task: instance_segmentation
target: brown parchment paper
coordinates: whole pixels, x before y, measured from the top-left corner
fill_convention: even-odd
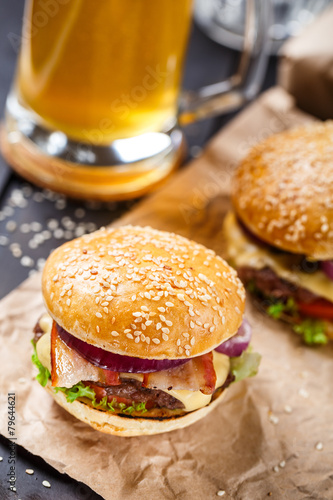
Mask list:
[[[333,5],[321,14],[319,18],[306,28],[298,37],[292,38],[284,44],[280,53],[281,57],[281,61],[279,65],[279,84],[286,90],[295,97],[297,106],[309,113],[322,119],[333,119],[333,35],[332,31],[333,25]]]
[[[31,329],[43,309],[40,288],[40,275],[35,275],[0,303],[1,349],[0,353],[1,431],[7,437],[6,418],[7,391],[15,391],[17,396],[17,442],[33,453],[41,456],[55,468],[87,484],[106,499],[201,499],[216,498],[218,490],[224,490],[226,499],[258,500],[269,496],[274,499],[333,499],[333,346],[314,349],[304,347],[297,336],[283,326],[257,312],[248,300],[247,313],[254,330],[253,345],[264,357],[257,377],[232,385],[223,402],[206,418],[186,429],[155,436],[125,438],[103,435],[76,420],[59,407],[33,378],[35,372],[30,362],[31,349],[30,345]],[[291,126],[310,121],[310,117],[295,109],[292,98],[281,89],[272,89],[241,114],[211,142],[202,156],[172,179],[165,187],[117,223],[150,224],[154,227],[175,231],[195,239],[223,254],[222,219],[229,205],[228,192],[231,171],[236,163],[254,143],[268,135]],[[319,441],[324,445],[322,451],[315,448]],[[291,407],[291,414],[285,411],[286,404]]]

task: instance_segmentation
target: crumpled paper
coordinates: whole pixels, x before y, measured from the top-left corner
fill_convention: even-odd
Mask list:
[[[248,300],[247,315],[253,327],[253,346],[263,356],[259,375],[231,386],[222,403],[204,419],[188,428],[160,435],[128,438],[104,435],[77,420],[60,408],[34,379],[35,370],[30,363],[31,350],[30,341],[32,327],[43,309],[39,274],[32,277],[0,303],[1,349],[0,353],[1,433],[6,436],[7,393],[15,391],[17,398],[17,443],[45,460],[57,469],[87,484],[107,500],[138,498],[201,500],[216,498],[219,490],[225,491],[223,498],[255,500],[269,497],[273,499],[333,499],[333,350],[332,345],[313,349],[303,346],[298,336],[286,327],[260,314]],[[178,232],[207,245],[224,255],[224,244],[221,228],[223,218],[229,207],[228,192],[231,172],[237,162],[253,144],[271,134],[292,126],[313,120],[296,109],[292,98],[279,88],[269,91],[242,113],[210,143],[202,156],[173,178],[165,187],[145,201],[117,223],[149,224],[157,228]]]
[[[319,18],[305,29],[300,36],[291,39],[284,44],[280,53],[281,57],[281,61],[279,67],[279,84],[286,90],[295,97],[297,106],[309,113],[321,119],[333,119],[333,39],[332,35],[333,19],[333,5],[329,9],[324,11]]]

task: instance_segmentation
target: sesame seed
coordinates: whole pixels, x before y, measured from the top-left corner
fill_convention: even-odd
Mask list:
[[[190,350],[185,350],[186,355],[189,356],[190,356]]]
[[[152,321],[151,320],[147,320],[145,323],[146,326],[150,326],[152,323]]]
[[[142,313],[140,312],[134,312],[132,313],[134,317],[141,317],[142,315]]]
[[[66,301],[67,306],[70,306],[71,302],[70,298],[69,300],[68,298]]]
[[[125,329],[124,331],[125,335],[126,333],[130,333],[131,331],[131,329]]]
[[[130,339],[133,339],[133,335],[129,333],[125,335],[127,336],[126,337]]]
[[[163,315],[159,315],[160,320],[163,322],[167,321],[166,320],[164,316]]]
[[[279,472],[279,468],[277,465],[273,467],[273,471],[275,472]]]
[[[280,462],[279,465],[281,468],[284,468],[286,464],[286,463],[284,460]]]
[[[319,451],[323,450],[323,444],[322,442],[318,442],[315,446],[315,449]]]
[[[97,324],[96,329],[97,333],[101,332],[100,331],[100,328]]]
[[[27,469],[25,470],[26,474],[31,475],[35,474],[34,473],[34,470],[32,469]]]
[[[107,307],[104,307],[103,309],[106,314],[108,314],[109,311]]]
[[[225,495],[225,491],[224,490],[220,490],[217,492],[217,496],[221,497]]]
[[[141,310],[145,312],[148,312],[148,308],[145,306],[141,306]]]
[[[292,413],[292,409],[291,406],[287,405],[285,405],[284,409],[285,413],[289,413],[288,414]]]
[[[193,328],[195,327],[195,323],[192,321],[190,321],[190,327]]]
[[[175,305],[171,302],[166,302],[166,306],[168,307],[172,307]]]
[[[158,307],[158,309],[159,311],[164,313],[165,312],[165,308],[163,307]]]
[[[162,333],[162,336],[163,340],[167,341],[169,339],[168,335],[167,335],[164,333]]]
[[[309,396],[309,394],[307,390],[303,388],[301,388],[298,392],[299,395],[305,399],[307,399]]]
[[[169,334],[170,332],[169,328],[162,328],[162,332],[166,334]]]
[[[95,313],[96,317],[101,318],[102,318],[102,314],[99,312],[97,312]]]
[[[161,329],[162,325],[161,323],[157,323],[156,327],[156,331],[157,330]]]
[[[136,300],[136,295],[132,295],[131,300],[134,301]]]
[[[43,486],[47,488],[51,488],[51,484],[46,480],[45,479],[42,483]]]
[[[269,420],[272,424],[277,425],[279,422],[279,418],[276,416],[272,414],[269,415]]]
[[[156,344],[160,344],[160,340],[156,338],[153,338],[152,341],[153,342]]]

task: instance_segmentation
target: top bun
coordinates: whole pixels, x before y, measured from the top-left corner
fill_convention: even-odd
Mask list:
[[[55,321],[74,336],[88,343],[118,354],[150,359],[176,359],[197,356],[209,351],[236,333],[241,323],[244,310],[245,294],[244,289],[234,270],[210,249],[177,235],[148,228],[127,226],[116,229],[102,229],[69,242],[56,249],[49,257],[44,268],[42,282],[45,305]]]
[[[333,258],[333,121],[328,121],[286,131],[270,137],[253,148],[237,169],[233,184],[233,203],[238,216],[251,231],[263,240],[278,248],[310,257],[319,260],[328,260]]]

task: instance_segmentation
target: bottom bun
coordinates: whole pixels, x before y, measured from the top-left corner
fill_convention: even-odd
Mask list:
[[[49,380],[45,388],[52,396],[56,402],[76,418],[86,423],[95,429],[104,433],[121,436],[133,436],[150,435],[162,433],[184,428],[203,418],[214,409],[221,400],[226,391],[226,389],[213,401],[209,405],[179,417],[166,418],[162,419],[154,418],[144,418],[121,416],[116,415],[100,410],[94,409],[87,405],[77,400],[72,403],[67,402],[65,394],[61,392],[55,393]]]

